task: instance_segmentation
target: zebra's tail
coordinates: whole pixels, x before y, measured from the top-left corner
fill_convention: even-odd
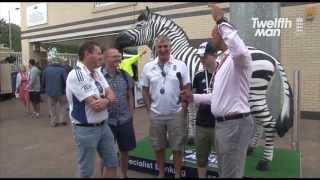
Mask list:
[[[293,118],[294,110],[293,95],[292,90],[290,85],[288,82],[286,75],[282,66],[279,62],[275,60],[276,68],[280,74],[281,83],[282,95],[282,105],[281,112],[276,120],[276,129],[279,136],[279,137],[283,137],[286,133],[293,125]]]

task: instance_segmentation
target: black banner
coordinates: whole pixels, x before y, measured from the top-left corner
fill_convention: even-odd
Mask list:
[[[158,175],[158,168],[155,160],[146,159],[138,157],[133,156],[129,156],[128,167],[131,170],[133,170],[145,173],[156,175]],[[184,165],[182,165],[181,172],[181,177],[184,178],[197,178],[197,169],[193,167],[189,167]],[[175,172],[173,162],[171,163],[165,162],[165,176],[168,177],[174,177]],[[213,171],[208,170],[207,175],[208,173],[208,178],[218,177],[218,173]]]

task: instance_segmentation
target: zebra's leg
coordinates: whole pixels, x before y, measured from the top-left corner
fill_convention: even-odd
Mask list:
[[[253,114],[254,121],[255,119],[254,128],[254,132],[250,143],[248,147],[247,154],[248,156],[252,155],[258,143],[259,139],[260,139],[263,132],[263,130],[262,125],[260,121],[254,117],[254,116]]]
[[[275,123],[273,118],[272,117],[270,122],[265,122],[263,125],[265,136],[265,141],[263,157],[260,159],[256,167],[257,170],[264,171],[268,171],[270,168],[270,163],[273,159],[274,147],[275,126]]]

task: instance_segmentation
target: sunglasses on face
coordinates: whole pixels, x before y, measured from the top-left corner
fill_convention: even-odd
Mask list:
[[[164,48],[168,48],[170,46],[166,45],[160,45],[156,47],[159,49]]]

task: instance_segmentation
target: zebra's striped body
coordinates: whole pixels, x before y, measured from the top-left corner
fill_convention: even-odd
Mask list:
[[[273,158],[273,141],[276,124],[276,118],[272,117],[267,101],[267,90],[270,85],[275,72],[280,71],[282,87],[283,91],[282,96],[283,100],[283,104],[280,118],[285,119],[292,119],[292,93],[285,74],[282,67],[278,61],[270,55],[263,51],[250,47],[248,47],[253,59],[253,69],[252,80],[250,83],[250,108],[257,125],[262,125],[265,138],[265,142],[263,160],[271,161]],[[166,35],[170,38],[172,46],[171,52],[174,57],[185,62],[189,70],[190,78],[193,80],[194,75],[203,68],[196,53],[197,49],[191,46],[188,38],[184,31],[173,21],[164,16],[150,12],[147,8],[147,11],[141,14],[135,27],[121,33],[118,38],[117,41],[120,47],[148,45],[153,52],[153,56],[155,56],[154,52],[153,41],[157,36],[162,34]],[[189,122],[189,135],[194,136],[195,122],[195,110],[189,107],[189,118],[191,122]],[[256,131],[251,146],[255,147],[259,138],[259,131]]]

